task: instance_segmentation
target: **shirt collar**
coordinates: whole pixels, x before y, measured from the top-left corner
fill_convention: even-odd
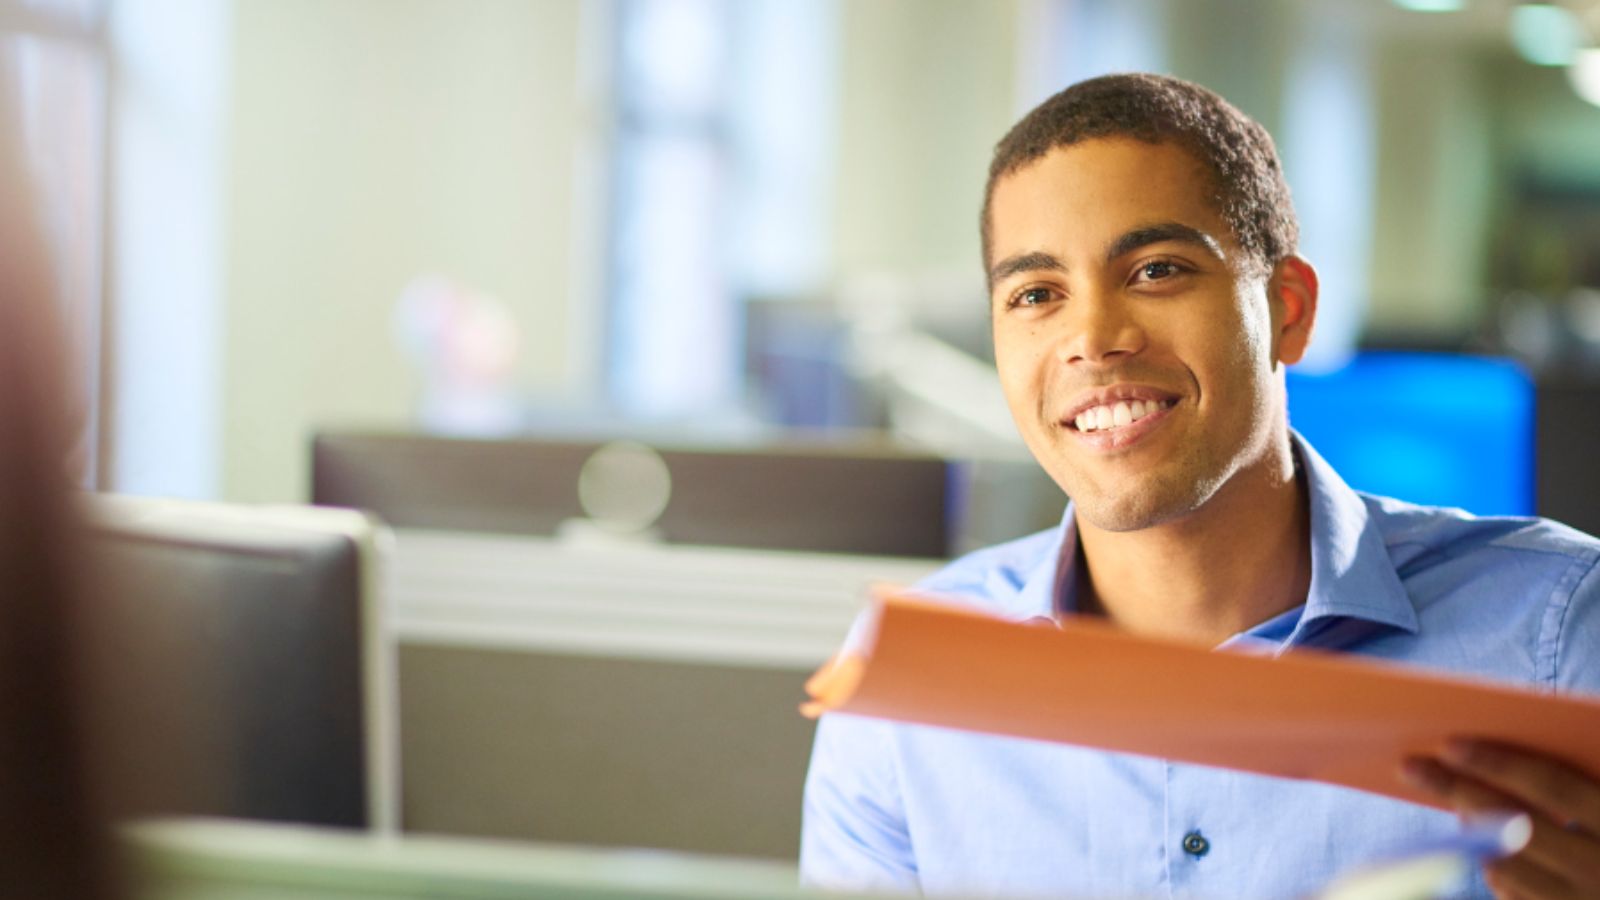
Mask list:
[[[1073,585],[1074,563],[1078,543],[1073,504],[1069,502],[1056,529],[1056,540],[1050,544],[1050,549],[1027,575],[1020,589],[1005,600],[1003,607],[997,611],[1002,617],[1023,620],[1042,617],[1053,618],[1058,611],[1070,611],[1073,607]]]
[[[1312,555],[1312,579],[1299,633],[1321,618],[1347,617],[1395,627],[1414,634],[1419,626],[1416,611],[1394,567],[1384,537],[1370,515],[1367,504],[1299,434],[1291,432],[1292,441],[1306,480],[1311,507]]]
[[[1298,433],[1291,432],[1292,444],[1305,479],[1310,503],[1312,574],[1307,600],[1285,645],[1302,642],[1312,629],[1320,629],[1333,619],[1353,619],[1415,633],[1419,629],[1416,611],[1394,568],[1383,537],[1365,502]],[[1041,560],[1000,613],[1009,618],[1026,619],[1073,611],[1076,607],[1074,570],[1077,556],[1077,538],[1073,505],[1069,503],[1058,527],[1054,551]]]

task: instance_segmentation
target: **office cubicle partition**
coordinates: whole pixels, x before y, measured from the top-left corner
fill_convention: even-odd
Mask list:
[[[805,679],[835,651],[875,581],[912,583],[939,566],[937,561],[727,548],[569,545],[538,537],[401,530],[395,556],[395,627],[400,643],[400,695],[406,829],[426,832],[794,859],[798,846],[801,795],[815,723],[798,715]]]
[[[653,525],[667,543],[931,558],[948,556],[952,544],[951,466],[941,458],[865,441],[823,444],[773,443],[697,448],[657,445],[652,448],[670,479],[670,494]],[[316,436],[312,450],[312,503],[370,510],[395,527],[553,536],[565,522],[586,516],[578,485],[587,462],[611,442],[550,439],[481,440],[404,434],[326,432]]]
[[[950,466],[944,460],[875,446],[652,450],[670,477],[670,498],[647,530],[662,540],[571,540],[567,524],[585,519],[581,473],[605,442],[468,440],[400,435],[324,434],[314,443],[313,496],[318,503],[362,506],[396,526],[394,584],[406,829],[430,833],[667,849],[793,860],[797,851],[801,793],[814,725],[797,713],[805,678],[836,649],[874,581],[912,582],[935,569],[948,550]]]

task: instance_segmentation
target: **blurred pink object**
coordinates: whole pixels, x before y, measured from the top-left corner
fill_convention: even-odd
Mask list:
[[[521,342],[518,327],[507,305],[496,297],[467,288],[443,276],[428,273],[411,280],[397,301],[394,324],[397,343],[416,368],[421,388],[417,417],[424,430],[447,433],[494,434],[516,430],[520,420],[513,382]]]

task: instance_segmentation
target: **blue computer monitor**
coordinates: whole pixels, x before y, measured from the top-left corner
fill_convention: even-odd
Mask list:
[[[1290,423],[1333,465],[1353,488],[1417,503],[1459,507],[1480,515],[1528,515],[1534,512],[1534,387],[1524,368],[1507,359],[1449,353],[1374,351],[1357,354],[1343,369],[1314,375],[1291,370],[1288,377]]]

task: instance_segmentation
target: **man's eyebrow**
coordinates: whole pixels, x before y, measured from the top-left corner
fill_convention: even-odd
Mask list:
[[[1111,244],[1106,253],[1106,260],[1110,262],[1143,247],[1157,243],[1176,242],[1194,245],[1206,251],[1219,261],[1224,259],[1223,249],[1214,238],[1190,226],[1175,222],[1167,222],[1135,229],[1122,235]]]
[[[1110,262],[1143,247],[1158,243],[1177,242],[1196,246],[1218,260],[1224,260],[1224,251],[1216,239],[1194,227],[1175,222],[1165,222],[1134,229],[1118,237],[1107,250],[1105,258]],[[1001,261],[992,268],[989,278],[991,284],[995,284],[1015,274],[1032,271],[1065,271],[1067,266],[1057,257],[1042,250],[1013,255]]]
[[[1065,271],[1065,265],[1054,255],[1041,251],[1034,251],[1009,257],[995,265],[991,270],[989,278],[991,284],[996,284],[1008,277],[1022,272],[1048,270],[1055,271]]]

